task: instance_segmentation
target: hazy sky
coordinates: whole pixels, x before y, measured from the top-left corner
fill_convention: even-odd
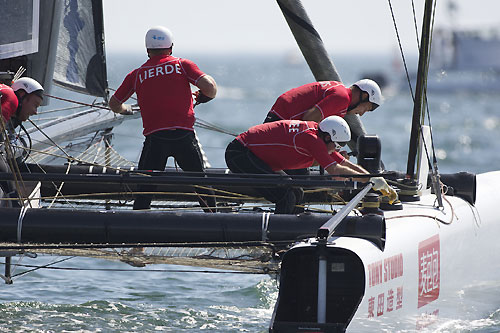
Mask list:
[[[275,0],[177,0],[104,0],[106,45],[108,52],[125,51],[142,51],[144,47],[144,35],[148,28],[155,25],[164,25],[173,32],[176,52],[245,52],[288,51],[297,49],[296,43]],[[388,0],[302,0],[303,5],[329,51],[337,53],[388,52],[397,49],[397,41]],[[500,26],[500,0],[455,0],[458,7],[453,21],[457,27]],[[416,37],[413,20],[411,0],[391,0],[400,34],[405,52],[416,52]],[[447,10],[448,0],[437,0],[436,26],[450,25],[452,21]],[[424,0],[414,0],[419,30],[421,24]]]

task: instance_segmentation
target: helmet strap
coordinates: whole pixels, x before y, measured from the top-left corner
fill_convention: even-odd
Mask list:
[[[358,91],[359,94],[358,101],[356,104],[352,105],[349,106],[347,110],[348,111],[355,109],[357,107],[363,102],[362,99],[363,90],[362,90],[357,86],[354,85],[353,88],[355,88],[354,90]]]
[[[331,142],[331,136],[326,132],[321,131],[318,127],[318,131],[317,135],[322,139],[325,144],[327,144],[327,143]],[[330,136],[330,140],[327,141],[326,139],[327,135]]]
[[[15,95],[17,96],[18,100],[18,106],[16,110],[15,114],[16,118],[19,114],[22,107],[23,102],[25,98],[28,94],[23,90],[18,90],[20,91],[15,91]],[[21,91],[25,93],[21,96]]]

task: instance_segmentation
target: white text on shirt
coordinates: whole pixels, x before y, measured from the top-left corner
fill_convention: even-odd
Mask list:
[[[141,83],[146,79],[162,75],[168,75],[174,73],[181,74],[180,65],[178,64],[173,65],[169,64],[165,64],[167,65],[158,66],[144,70],[143,74],[139,74],[139,79]]]

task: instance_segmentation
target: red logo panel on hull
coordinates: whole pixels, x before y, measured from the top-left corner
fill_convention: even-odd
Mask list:
[[[436,235],[424,241],[419,243],[418,253],[419,267],[418,308],[419,308],[435,300],[439,297],[440,281],[440,244],[439,235]]]

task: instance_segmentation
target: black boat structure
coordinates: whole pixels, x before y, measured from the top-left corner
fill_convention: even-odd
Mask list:
[[[43,122],[33,122],[28,129],[4,135],[1,156],[11,168],[0,172],[0,256],[5,258],[3,279],[8,285],[14,281],[11,270],[17,258],[26,255],[80,256],[123,261],[135,266],[155,264],[178,264],[274,275],[279,279],[279,294],[269,326],[269,332],[318,332],[418,330],[431,327],[468,303],[459,290],[468,282],[484,283],[500,280],[500,250],[497,239],[500,234],[500,219],[495,209],[496,193],[500,185],[500,170],[475,175],[465,172],[440,175],[433,152],[432,129],[424,123],[427,107],[425,82],[428,68],[434,0],[425,0],[418,74],[406,173],[383,170],[380,141],[376,135],[367,135],[358,116],[345,116],[354,135],[349,147],[357,153],[357,162],[371,172],[364,182],[341,176],[333,179],[314,169],[309,176],[256,175],[234,175],[223,169],[209,169],[202,175],[168,169],[162,172],[139,170],[115,151],[111,143],[112,129],[123,122],[140,116],[138,109],[131,115],[116,115],[107,108],[108,93],[104,41],[102,0],[46,1],[25,9],[26,20],[40,23],[35,27],[28,23],[28,40],[20,44],[14,41],[0,46],[1,54],[0,71],[15,72],[22,66],[28,75],[43,83],[48,99],[59,98],[50,94],[52,82],[68,89],[102,98],[104,102],[91,104],[84,110]],[[341,80],[306,12],[299,0],[276,0],[316,80]],[[303,187],[305,191],[304,213],[293,215],[273,214],[272,206],[256,193],[255,188],[261,186]],[[220,205],[216,214],[205,214],[197,203],[196,187],[213,187]],[[157,185],[152,210],[132,211],[131,203],[144,183]],[[391,205],[372,190],[371,176],[382,176],[398,191],[399,200]],[[79,30],[72,26],[79,14],[92,23]],[[197,120],[197,126],[208,128],[213,124]],[[480,258],[486,254],[490,257],[487,266]]]

